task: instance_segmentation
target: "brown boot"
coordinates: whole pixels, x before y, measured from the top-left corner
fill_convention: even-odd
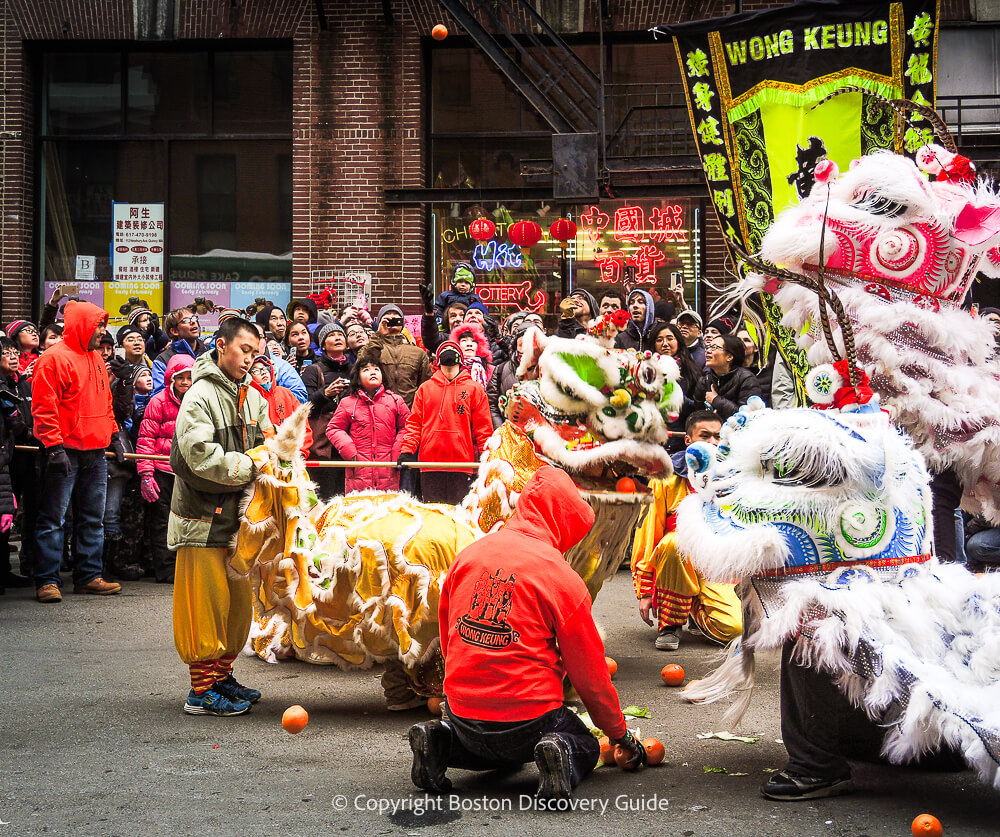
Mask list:
[[[62,596],[58,585],[51,583],[44,585],[37,589],[36,594],[37,601],[41,603],[57,603],[62,601]]]
[[[74,593],[81,593],[101,595],[110,595],[119,593],[123,590],[121,584],[108,582],[100,577],[98,577],[83,585],[74,585]]]

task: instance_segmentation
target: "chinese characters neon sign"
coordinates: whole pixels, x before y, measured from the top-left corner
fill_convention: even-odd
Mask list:
[[[626,277],[637,284],[655,284],[657,280],[657,268],[669,259],[657,244],[683,244],[688,242],[684,206],[678,203],[651,207],[648,220],[644,206],[627,204],[614,210],[613,217],[602,211],[599,207],[591,205],[580,215],[582,231],[591,244],[597,244],[605,230],[609,230],[614,241],[628,245],[640,245],[629,252],[630,248],[616,248],[595,252],[593,257],[600,274],[600,283],[619,284]]]

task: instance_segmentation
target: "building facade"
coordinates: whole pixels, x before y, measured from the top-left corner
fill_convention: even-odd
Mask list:
[[[344,305],[364,291],[372,307],[399,301],[409,313],[419,311],[418,283],[429,277],[440,292],[458,260],[474,262],[484,297],[499,316],[520,306],[550,311],[571,284],[596,289],[644,279],[663,286],[682,279],[690,301],[704,308],[707,286],[727,281],[725,250],[697,167],[673,47],[647,32],[654,25],[781,4],[539,0],[529,5],[559,34],[583,80],[602,77],[602,137],[613,165],[597,195],[557,199],[552,170],[553,128],[439,2],[422,0],[7,0],[1,6],[3,104],[0,130],[2,321],[36,314],[54,287],[68,284],[115,315],[131,295],[162,311],[200,299],[205,307],[243,307],[260,298],[280,301],[329,288]],[[996,99],[997,3],[945,1],[941,16],[958,28],[941,36],[975,39],[977,62],[957,61],[941,72],[952,88]],[[491,18],[480,4],[464,3],[486,28],[509,28],[526,48],[505,50],[514,72],[532,73],[549,58],[531,39],[538,23]],[[539,223],[543,238],[523,251],[508,240],[509,228],[523,219]],[[580,233],[566,250],[548,235],[549,225],[562,215],[574,220]],[[468,226],[479,216],[492,221],[496,232],[483,242],[472,239]],[[452,33],[441,41],[430,36],[437,23]],[[567,85],[551,71],[541,79]]]

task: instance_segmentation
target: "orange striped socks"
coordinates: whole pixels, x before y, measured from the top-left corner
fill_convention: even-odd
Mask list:
[[[190,677],[193,691],[198,695],[202,694],[211,688],[214,684],[219,679],[216,675],[216,661],[212,660],[189,663]]]

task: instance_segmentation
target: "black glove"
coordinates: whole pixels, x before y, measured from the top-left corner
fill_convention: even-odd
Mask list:
[[[417,461],[417,455],[413,453],[402,452],[399,456],[397,462],[397,468],[402,470],[407,463]]]
[[[634,754],[625,765],[625,769],[636,769],[647,764],[647,754],[643,745],[630,731],[626,730],[625,736],[615,740],[617,745]]]
[[[46,449],[47,459],[46,468],[48,473],[54,476],[65,476],[70,472],[71,464],[67,453],[62,445],[56,445]]]
[[[113,375],[123,381],[127,381],[131,373],[131,365],[123,358],[113,355],[107,362],[107,367]]]
[[[125,463],[125,450],[122,438],[120,433],[115,433],[112,437],[110,447],[111,450],[114,454],[116,461],[120,464]]]
[[[433,313],[434,300],[432,288],[428,280],[417,285],[424,305],[425,313],[429,314]]]

